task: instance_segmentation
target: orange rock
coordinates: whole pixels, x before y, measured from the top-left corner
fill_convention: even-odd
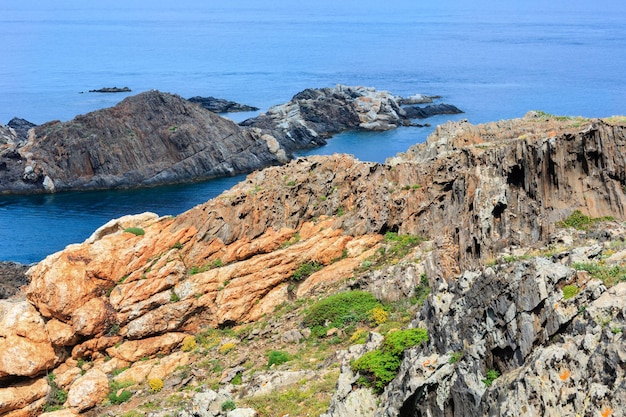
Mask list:
[[[71,326],[67,324],[55,319],[50,319],[45,325],[51,342],[53,346],[69,346],[75,344],[79,339],[74,330]]]
[[[45,377],[36,380],[18,384],[5,388],[0,388],[0,416],[10,411],[21,409],[38,400],[46,397],[49,391],[49,386]]]
[[[8,375],[23,376],[34,376],[48,369],[52,369],[58,360],[57,356],[48,337],[43,319],[33,307],[27,301],[13,302],[2,300],[0,304],[0,378]]]
[[[119,358],[129,362],[135,362],[140,359],[158,354],[168,354],[180,345],[184,338],[189,335],[182,333],[168,333],[163,335],[139,340],[133,340],[122,343],[119,347],[111,347],[106,350],[111,357]]]
[[[68,392],[67,403],[69,406],[79,412],[92,408],[104,400],[109,392],[109,383],[107,375],[96,369],[91,369],[71,385]]]

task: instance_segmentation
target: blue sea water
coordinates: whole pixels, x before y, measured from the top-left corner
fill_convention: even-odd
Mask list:
[[[147,0],[57,0],[49,3],[38,0],[5,0],[0,3],[0,123],[7,123],[14,115],[40,124],[51,120],[69,120],[79,114],[114,105],[128,95],[154,88],[186,97],[210,95],[257,106],[263,110],[286,101],[305,88],[340,84],[373,86],[399,95],[434,94],[466,111],[460,116],[439,116],[428,122],[435,124],[464,117],[475,123],[523,116],[528,110],[539,109],[555,114],[600,117],[626,113],[626,85],[623,81],[626,67],[626,4],[619,0],[578,1],[574,0],[476,1],[357,0],[275,1]],[[144,190],[61,194],[45,196],[0,196],[0,260],[35,262],[68,244],[84,240],[95,228],[116,216],[149,210],[161,214],[176,214],[205,201],[234,184],[240,177],[193,184]],[[347,133],[339,135],[314,153],[346,152],[364,160],[380,161],[424,140],[433,128],[405,128],[383,133]],[[134,91],[129,94],[96,94],[87,90],[126,85]],[[255,114],[231,114],[236,122]]]

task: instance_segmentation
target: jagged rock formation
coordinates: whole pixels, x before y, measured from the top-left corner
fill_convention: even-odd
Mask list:
[[[382,164],[359,162],[348,156],[312,157],[256,172],[224,194],[173,219],[147,214],[118,219],[100,228],[84,243],[71,246],[30,268],[27,298],[0,300],[0,412],[31,416],[46,398],[45,373],[53,369],[59,385],[68,390],[68,406],[80,413],[102,399],[102,374],[132,366],[114,378],[160,378],[191,361],[190,353],[180,349],[187,335],[206,327],[225,327],[258,320],[282,303],[308,297],[350,278],[366,259],[379,252],[383,233],[420,234],[431,240],[407,262],[379,272],[364,272],[352,284],[391,300],[409,296],[425,274],[433,293],[412,324],[430,329],[429,344],[406,352],[400,373],[379,399],[366,389],[352,389],[356,377],[344,363],[338,391],[329,415],[523,415],[577,412],[586,415],[625,408],[623,380],[626,355],[620,329],[626,326],[622,283],[608,290],[598,281],[564,266],[602,254],[602,239],[623,240],[626,233],[619,222],[596,236],[595,246],[558,253],[550,261],[539,258],[484,266],[504,253],[513,254],[574,238],[558,235],[555,224],[577,208],[596,217],[610,216],[623,221],[626,124],[621,119],[601,120],[556,119],[533,113],[522,119],[477,126],[462,122],[441,126],[428,142]],[[300,282],[291,278],[300,265],[313,261],[323,268]],[[504,374],[488,388],[480,381],[491,368]],[[562,287],[575,282],[583,291],[566,301]],[[86,357],[93,361],[92,370],[82,376],[76,362]],[[20,398],[26,408],[4,398]],[[449,360],[457,351],[463,354],[453,364]],[[626,257],[614,253],[616,266]]]
[[[410,118],[424,118],[439,114],[454,114],[463,112],[454,106],[445,104],[434,104],[422,108],[410,106],[419,103],[432,102],[432,98],[419,95],[407,99],[403,99],[385,91],[378,91],[373,88],[337,85],[333,88],[307,89],[297,94],[287,103],[270,108],[266,113],[240,123],[243,126],[251,126],[271,131],[283,147],[289,151],[324,145],[329,137],[342,131],[356,129],[380,131],[393,129],[399,126],[411,125]]]
[[[6,167],[0,175],[0,192],[46,192],[77,189],[97,189],[146,186],[230,175],[245,172],[286,161],[284,153],[267,141],[272,139],[253,130],[242,130],[234,123],[192,104],[178,96],[150,91],[126,99],[114,107],[79,116],[68,122],[51,122],[35,127],[26,145],[1,152],[0,160]]]
[[[255,111],[259,110],[259,108],[223,99],[212,97],[211,96],[207,97],[193,96],[187,100],[191,102],[196,103],[202,107],[215,113],[242,112]]]

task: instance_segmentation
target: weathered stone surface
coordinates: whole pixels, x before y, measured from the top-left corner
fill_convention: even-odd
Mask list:
[[[38,400],[48,396],[49,386],[45,377],[25,383],[21,383],[5,388],[0,388],[0,415],[4,415],[10,411],[22,409]]]
[[[549,259],[537,258],[485,267],[488,261],[502,259],[502,254],[522,255],[522,248],[571,243],[582,237],[572,232],[556,233],[556,223],[577,208],[595,217],[610,215],[618,220],[593,233],[604,238],[622,239],[625,171],[624,126],[599,120],[589,121],[543,120],[530,115],[525,119],[475,127],[463,122],[444,126],[425,144],[383,164],[361,163],[348,156],[313,157],[257,172],[221,196],[174,218],[157,218],[153,215],[110,223],[84,243],[71,246],[29,269],[28,302],[0,301],[0,350],[19,341],[20,356],[32,360],[47,350],[48,359],[13,367],[1,359],[15,355],[0,354],[2,377],[36,376],[64,361],[71,350],[74,359],[93,359],[93,369],[111,373],[98,365],[105,355],[128,362],[176,352],[185,336],[205,326],[226,327],[255,320],[272,313],[278,304],[306,296],[353,276],[353,269],[384,246],[382,235],[388,232],[428,236],[430,242],[393,266],[367,274],[351,284],[368,289],[384,300],[408,298],[426,275],[432,295],[412,325],[429,328],[429,345],[407,351],[399,375],[380,398],[379,415],[456,415],[479,415],[488,408],[521,415],[523,410],[505,407],[509,382],[520,385],[510,391],[521,397],[531,390],[519,381],[546,381],[547,393],[534,389],[523,406],[541,411],[553,402],[566,368],[577,385],[586,379],[592,407],[623,407],[621,383],[624,353],[618,329],[623,328],[623,287],[608,290],[585,274],[567,268],[572,260],[592,260],[607,253],[603,241],[584,243],[581,250],[559,251]],[[345,365],[332,410],[368,414],[377,400],[363,391],[351,396],[356,378]],[[324,267],[299,283],[291,277],[306,262],[316,262]],[[171,368],[156,369],[156,363],[134,365],[138,376],[163,375]],[[482,381],[489,369],[498,369],[503,376],[488,389]],[[575,282],[583,291],[564,301],[562,287]],[[72,381],[76,367],[68,359],[65,380]],[[581,397],[565,387],[564,391],[578,408]],[[144,235],[122,231],[127,226],[142,227]],[[69,326],[81,339],[78,345],[66,331]],[[58,328],[64,333],[51,339],[48,332]],[[596,369],[611,369],[607,378],[597,373]],[[606,265],[621,265],[618,255]],[[448,363],[460,351],[463,357],[455,363]],[[574,406],[564,405],[561,411],[568,414]]]
[[[157,353],[168,354],[180,344],[186,335],[182,333],[168,333],[163,335],[139,340],[135,340],[124,342],[120,346],[108,348],[107,353],[112,357],[118,358],[130,362],[134,362],[146,357],[150,357],[156,355]]]
[[[91,369],[71,385],[68,392],[67,403],[70,407],[80,412],[87,410],[94,407],[105,399],[109,391],[109,383],[106,374],[96,369]]]
[[[56,354],[48,337],[43,318],[31,304],[25,301],[12,302],[3,299],[0,303],[0,378],[8,376],[34,376],[54,367],[58,359]]]
[[[255,129],[243,130],[234,123],[187,101],[180,97],[155,91],[150,91],[127,98],[114,107],[78,116],[71,121],[63,123],[56,121],[37,126],[25,144],[17,149],[18,158],[0,157],[5,169],[0,171],[0,192],[21,193],[49,192],[51,190],[94,189],[147,186],[232,175],[280,163],[278,157],[269,150],[266,142]],[[48,177],[47,190],[42,183]]]

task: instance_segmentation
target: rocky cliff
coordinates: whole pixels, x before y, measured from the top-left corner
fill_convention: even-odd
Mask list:
[[[476,126],[463,122],[441,125],[428,141],[382,164],[358,162],[349,156],[313,157],[258,171],[218,197],[172,219],[149,214],[116,219],[97,230],[88,240],[52,255],[29,270],[30,283],[25,293],[0,302],[0,412],[10,416],[37,415],[41,409],[64,408],[48,415],[120,415],[132,409],[151,416],[263,415],[394,416],[554,415],[621,416],[626,406],[624,379],[626,356],[622,331],[626,327],[624,202],[626,125],[623,118],[599,120],[556,118],[535,111],[520,119]],[[380,347],[386,337],[404,327],[427,329],[428,342],[402,349],[391,381],[376,391],[367,387],[367,378],[353,370],[350,361]],[[344,325],[310,326],[305,318],[326,294],[353,289],[365,291],[385,303],[366,320],[351,312]],[[285,361],[267,362],[276,350]]]

